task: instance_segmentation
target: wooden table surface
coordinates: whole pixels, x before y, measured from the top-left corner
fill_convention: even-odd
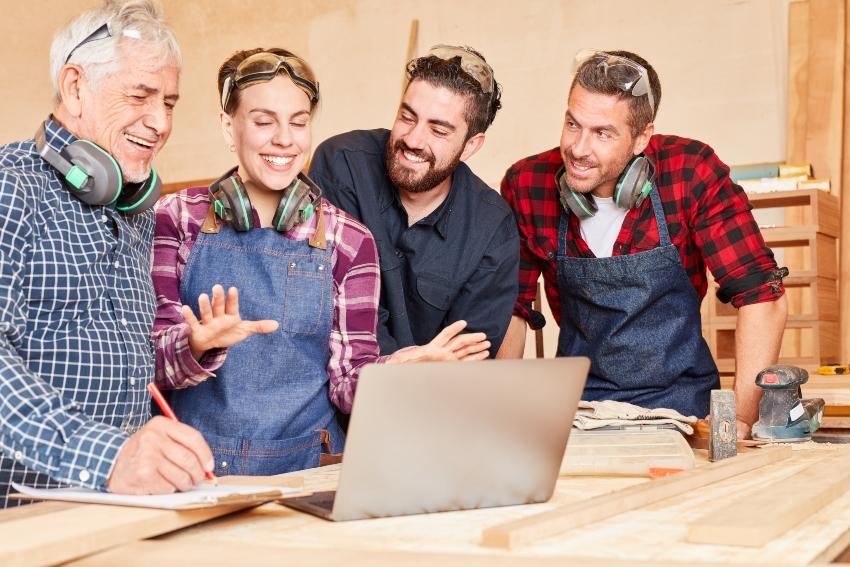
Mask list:
[[[481,532],[485,528],[651,480],[635,478],[561,477],[552,501],[544,504],[337,523],[329,522],[271,503],[155,538],[124,545],[73,562],[77,566],[226,565],[393,565],[440,565],[563,565],[566,559],[585,565],[740,564],[797,564],[831,562],[850,544],[850,491],[795,528],[761,548],[752,548],[688,543],[685,539],[689,522],[730,502],[728,498],[790,475],[840,451],[850,451],[848,446],[809,443],[795,446],[793,458],[722,481],[689,494],[677,496],[640,509],[618,515],[511,552],[481,546]],[[307,490],[326,490],[336,487],[338,466],[302,471]],[[697,453],[704,461],[704,452]]]

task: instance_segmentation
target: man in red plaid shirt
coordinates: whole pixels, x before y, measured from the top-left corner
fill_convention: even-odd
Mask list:
[[[738,308],[735,387],[739,437],[746,437],[758,416],[759,391],[753,380],[759,370],[776,362],[787,312],[781,271],[756,226],[746,194],[729,179],[729,169],[707,145],[694,140],[654,133],[654,121],[661,95],[660,83],[653,67],[634,53],[586,51],[577,55],[577,71],[571,87],[560,147],[519,161],[507,171],[500,190],[516,215],[521,241],[519,296],[499,357],[522,357],[527,323],[536,330],[546,322],[530,307],[541,272],[547,297],[560,330],[558,356],[585,355],[593,361],[583,399],[628,401],[648,408],[668,407],[687,415],[707,416],[711,389],[720,387],[717,367],[701,334],[700,303],[707,290],[706,266],[719,284],[718,298]]]

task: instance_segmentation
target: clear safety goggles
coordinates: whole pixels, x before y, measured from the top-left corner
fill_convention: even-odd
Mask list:
[[[222,90],[221,101],[222,109],[226,111],[228,102],[234,88],[242,89],[254,83],[271,81],[282,69],[291,80],[309,96],[312,104],[316,104],[319,99],[319,85],[303,77],[296,72],[296,67],[300,62],[294,58],[267,52],[261,52],[248,57],[238,65],[235,73],[225,79]]]
[[[483,93],[492,94],[494,89],[494,76],[492,68],[479,56],[469,49],[464,47],[440,44],[432,47],[425,56],[435,56],[446,61],[451,61],[456,58],[460,58],[460,65],[461,69],[477,81],[481,88]],[[408,76],[415,70],[417,58],[408,63]]]
[[[622,91],[636,97],[646,95],[653,115],[655,111],[655,103],[651,89],[647,70],[641,65],[625,57],[613,55],[603,51],[591,49],[583,49],[576,54],[574,67],[576,71],[588,61],[595,62],[598,68],[602,69],[606,77],[610,80]]]
[[[67,64],[74,52],[82,46],[87,43],[111,37],[112,32],[108,21],[99,27],[72,48],[65,59],[64,63]]]

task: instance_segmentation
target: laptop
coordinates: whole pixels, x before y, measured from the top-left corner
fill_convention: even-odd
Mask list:
[[[499,360],[370,365],[363,368],[355,397],[337,490],[288,499],[281,504],[333,521],[340,521],[546,502],[554,491],[573,419],[589,368],[589,359],[580,356],[551,359]]]

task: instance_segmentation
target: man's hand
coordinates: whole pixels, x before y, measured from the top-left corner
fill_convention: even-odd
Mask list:
[[[129,494],[164,494],[193,489],[204,479],[205,471],[214,471],[213,455],[200,433],[192,428],[161,416],[156,416],[129,438],[119,453],[112,473],[108,481],[108,488],[112,493]]]
[[[215,348],[225,348],[238,343],[254,334],[274,332],[278,327],[277,321],[271,320],[247,321],[241,319],[239,312],[238,288],[232,287],[227,290],[226,299],[222,285],[214,285],[212,291],[212,302],[207,294],[200,294],[199,299],[200,322],[195,316],[190,307],[183,305],[182,314],[190,329],[189,346],[193,356],[197,361],[209,350]]]
[[[444,328],[432,341],[425,345],[405,348],[393,354],[387,362],[392,363],[456,360],[462,360],[466,361],[486,359],[489,355],[490,342],[486,338],[484,333],[460,333],[467,325],[466,321],[460,320]]]
[[[739,418],[736,421],[736,427],[737,437],[738,441],[750,439],[751,435],[751,428],[752,426]]]

